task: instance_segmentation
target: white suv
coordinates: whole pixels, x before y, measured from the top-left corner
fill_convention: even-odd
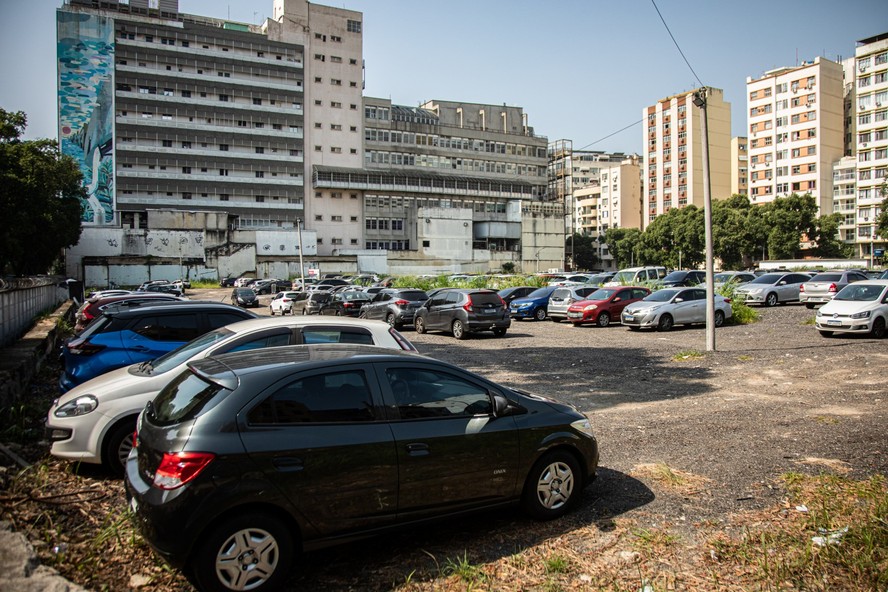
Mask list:
[[[629,286],[637,286],[642,285],[647,282],[655,282],[665,277],[667,274],[665,267],[653,266],[649,267],[634,267],[621,270],[609,281],[603,285],[607,287],[626,285]]]

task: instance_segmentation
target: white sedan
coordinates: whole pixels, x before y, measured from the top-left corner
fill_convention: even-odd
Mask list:
[[[706,322],[706,289],[693,288],[665,288],[652,293],[643,299],[626,307],[621,314],[621,323],[633,330],[644,328],[654,328],[660,331],[668,331],[675,325],[701,323]],[[731,300],[716,294],[714,319],[716,327],[720,327],[732,315]]]
[[[888,280],[868,280],[855,282],[844,287],[828,302],[817,311],[815,324],[821,335],[829,337],[838,332],[868,334],[875,338],[883,338],[886,334],[886,325],[888,325]]]
[[[51,454],[68,460],[101,464],[121,474],[130,450],[137,417],[148,402],[185,369],[187,362],[223,353],[280,346],[322,343],[341,343],[375,345],[397,350],[416,351],[415,347],[397,331],[382,321],[329,317],[302,317],[276,318],[265,317],[234,323],[210,332],[156,359],[109,372],[72,388],[53,403],[46,420],[46,431],[52,443]]]

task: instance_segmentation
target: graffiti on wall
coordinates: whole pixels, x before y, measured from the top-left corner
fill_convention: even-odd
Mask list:
[[[84,225],[100,225],[112,223],[114,213],[113,111],[114,25],[113,19],[96,15],[58,10],[57,14],[58,40],[57,50],[58,74],[59,139],[62,153],[71,156],[79,165],[88,194],[82,205],[82,221]]]

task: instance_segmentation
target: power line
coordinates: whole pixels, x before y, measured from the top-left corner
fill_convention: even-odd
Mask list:
[[[668,26],[659,9],[656,4],[655,0],[651,0],[653,5],[677,49],[694,76],[697,81],[701,87],[705,86],[697,75],[676,40]]]
[[[603,141],[628,129],[643,122],[645,119],[641,119],[618,130],[608,135],[582,147],[576,150],[583,150]]]

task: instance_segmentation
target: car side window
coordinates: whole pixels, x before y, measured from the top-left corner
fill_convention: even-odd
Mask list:
[[[267,335],[254,339],[236,344],[229,349],[225,349],[221,351],[215,352],[216,354],[223,353],[244,351],[272,347],[277,347],[289,345],[291,336],[288,330],[288,332],[274,335]]]
[[[457,292],[449,292],[446,297],[445,303],[449,305],[451,304],[455,304],[459,302],[461,297],[461,294]]]
[[[136,333],[154,341],[173,342],[186,342],[199,336],[201,332],[198,328],[198,315],[187,314],[156,316],[143,318],[135,324],[132,330]],[[243,320],[239,316],[237,320]]]
[[[372,334],[367,330],[359,327],[339,328],[313,327],[303,327],[301,331],[302,343],[307,344],[330,343],[342,343],[368,345],[375,345]]]
[[[456,416],[468,417],[480,414],[489,414],[493,410],[490,395],[486,389],[458,377],[439,371],[414,368],[388,368],[386,374],[395,403],[401,418],[406,420],[436,418],[450,418]]]
[[[316,374],[295,380],[278,389],[252,409],[248,415],[248,423],[254,425],[316,423],[347,423],[372,421],[376,418],[370,390],[363,369],[343,372]]]

